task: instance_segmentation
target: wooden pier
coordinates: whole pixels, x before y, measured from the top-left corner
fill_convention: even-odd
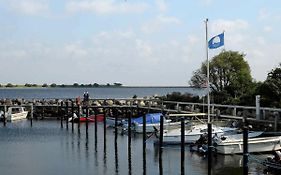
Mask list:
[[[99,113],[103,113],[104,111],[108,111],[108,115],[113,117],[113,109],[117,109],[115,111],[119,118],[127,118],[124,112],[128,109],[132,109],[132,117],[136,117],[140,114],[151,112],[164,112],[171,115],[169,117],[175,117],[179,119],[180,116],[172,114],[189,114],[192,116],[199,116],[203,119],[206,118],[207,104],[183,102],[165,101],[158,99],[149,99],[139,98],[137,99],[132,98],[128,99],[90,99],[87,103],[83,102],[77,103],[77,99],[30,99],[12,100],[10,99],[0,100],[0,111],[6,112],[9,107],[14,106],[24,106],[29,112],[28,119],[51,119],[49,118],[65,120],[67,118],[72,117],[73,112],[77,113],[81,106],[82,111],[89,110],[89,114]],[[265,125],[272,128],[274,131],[278,131],[278,126],[280,125],[281,109],[279,108],[272,108],[249,106],[222,105],[218,104],[211,104],[210,113],[212,119],[223,119],[242,120],[245,116],[248,121],[256,124]]]

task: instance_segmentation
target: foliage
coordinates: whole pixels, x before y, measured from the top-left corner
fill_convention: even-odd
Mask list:
[[[11,83],[9,83],[5,86],[8,87],[13,87],[15,86]]]
[[[267,78],[259,87],[257,90],[257,93],[261,95],[261,105],[266,106],[272,107],[276,107],[280,108],[281,106],[281,64],[280,62],[279,66],[271,70],[272,71],[268,73]]]
[[[54,83],[53,83],[49,86],[51,87],[55,87],[58,86]]]
[[[182,94],[179,92],[174,92],[170,94],[168,94],[165,96],[160,97],[162,98],[162,100],[166,101],[170,101],[185,102],[192,102],[196,103],[199,102],[199,97],[197,96],[193,96],[193,95],[188,93]]]
[[[48,84],[45,83],[41,86],[44,87],[48,87]]]
[[[231,51],[224,51],[217,55],[209,62],[210,86],[215,103],[230,103],[239,104],[241,99],[246,93],[250,91],[253,86],[252,78],[250,72],[250,68],[248,64],[244,59],[245,55],[237,52]],[[191,86],[200,87],[206,86],[207,68],[207,61],[201,64],[201,68],[195,71],[190,81]]]

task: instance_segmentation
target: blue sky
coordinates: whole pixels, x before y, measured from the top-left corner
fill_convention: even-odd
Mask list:
[[[280,56],[281,46],[280,34],[281,14],[281,2],[265,0],[232,1],[216,0],[58,0],[0,0],[0,58],[1,65],[0,72],[0,84],[12,83],[16,84],[35,83],[39,84],[46,83],[71,84],[75,82],[82,83],[97,83],[101,84],[119,82],[125,85],[161,85],[165,86],[188,85],[192,72],[199,68],[202,62],[206,60],[205,45],[205,27],[204,20],[208,18],[209,39],[225,30],[225,49],[246,53],[245,59],[250,65],[252,76],[257,81],[265,80],[267,73],[281,62]],[[210,50],[210,57],[219,54],[221,49]]]

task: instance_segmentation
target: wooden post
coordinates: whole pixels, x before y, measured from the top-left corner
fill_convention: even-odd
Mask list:
[[[208,175],[209,175],[213,174],[211,173],[212,169],[212,124],[210,123],[208,123]]]
[[[147,138],[146,133],[146,114],[144,114],[143,117],[143,174],[146,175],[146,136]]]
[[[68,130],[68,124],[69,120],[68,122],[69,117],[68,108],[68,101],[66,101],[66,108],[65,106],[66,113],[65,111],[66,115],[65,113],[66,121],[66,127]]]
[[[103,147],[104,155],[104,165],[106,165],[107,153],[106,149],[107,151],[106,147],[107,149],[106,142],[106,118],[107,112],[105,108],[103,108],[104,120],[104,129],[103,127],[104,131],[104,139],[103,137],[104,141],[103,143],[104,143]]]
[[[6,125],[6,119],[7,107],[8,106],[4,105],[4,110],[3,123],[5,127]]]
[[[160,130],[159,145],[159,174],[162,175],[163,173],[162,159],[163,145],[163,132],[164,126],[163,128],[164,119],[163,112],[162,110],[162,115],[160,117]]]
[[[33,118],[33,114],[34,110],[33,107],[33,103],[31,106],[30,120],[31,127],[33,124],[33,120],[32,122]]]
[[[97,126],[97,110],[98,112],[97,108],[94,108],[95,122],[95,131],[94,135],[95,139],[95,152],[97,152],[97,143],[98,139]]]
[[[183,116],[181,119],[181,175],[184,175],[185,173],[185,165],[184,167],[185,163],[185,120]]]
[[[61,114],[60,120],[61,118],[61,128],[63,128],[63,116],[64,114],[62,108],[63,110],[63,101],[61,101],[61,112],[60,116]]]
[[[243,175],[248,175],[248,154],[249,156],[248,151],[248,128],[246,118],[244,118],[243,134]]]
[[[71,104],[71,115],[72,121],[71,119],[72,128],[72,132],[74,129],[74,102],[72,99]]]
[[[95,118],[94,116],[95,122],[95,140],[97,140],[97,117],[98,109],[96,108],[94,108],[94,112]]]
[[[88,120],[89,114],[88,105],[86,105],[86,134],[88,134]]]
[[[132,113],[131,108],[127,114],[128,114],[128,163],[129,175],[132,174],[132,169],[131,154],[131,121]]]
[[[117,122],[118,118],[117,114],[118,115],[117,113],[117,109],[115,108],[113,108],[113,114],[115,118],[115,138],[117,141],[117,137],[118,129],[117,131],[118,124]]]
[[[80,132],[80,104],[77,104],[77,108],[78,122],[78,132]]]

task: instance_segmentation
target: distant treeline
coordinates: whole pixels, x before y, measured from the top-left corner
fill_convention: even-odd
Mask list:
[[[63,84],[58,84],[54,83],[50,84],[45,83],[41,85],[35,84],[27,83],[24,85],[18,85],[10,83],[5,84],[7,85],[1,85],[0,83],[0,87],[63,87],[61,88],[68,87],[120,87],[124,86],[120,83],[116,83],[110,84],[111,83],[103,84],[94,83],[92,84],[81,84],[75,83],[71,85]]]

